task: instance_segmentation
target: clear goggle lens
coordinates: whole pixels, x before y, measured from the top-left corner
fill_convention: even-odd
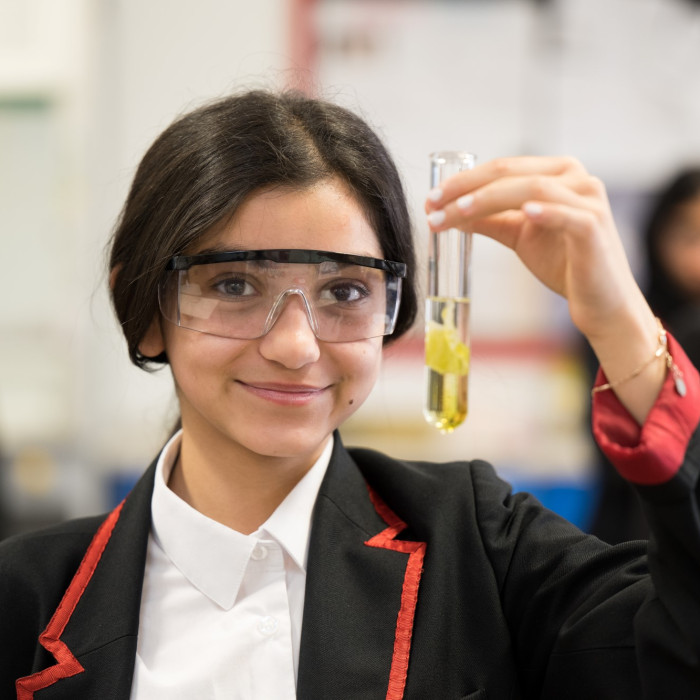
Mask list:
[[[400,303],[401,280],[407,270],[404,264],[374,258],[321,251],[284,249],[280,250],[237,251],[188,256],[176,256],[170,260],[159,288],[159,303],[162,314],[169,321],[181,327],[226,338],[251,339],[263,336],[270,330],[291,297],[301,298],[311,328],[319,340],[330,342],[346,342],[387,335],[393,333]]]

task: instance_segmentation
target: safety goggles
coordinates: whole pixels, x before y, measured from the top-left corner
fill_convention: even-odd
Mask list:
[[[252,339],[264,336],[273,326],[290,297],[298,297],[303,305],[311,328],[318,340],[330,342],[347,342],[392,334],[395,327],[400,302],[402,278],[406,276],[406,264],[362,256],[312,250],[277,249],[270,250],[218,252],[170,258],[159,287],[159,306],[164,317],[177,326],[225,338]]]

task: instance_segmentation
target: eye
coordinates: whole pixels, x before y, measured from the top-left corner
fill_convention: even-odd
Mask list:
[[[361,301],[370,295],[369,289],[363,284],[358,281],[351,281],[340,281],[328,286],[322,293],[321,298],[332,303],[346,304],[350,304]]]
[[[212,284],[212,289],[221,296],[237,298],[253,296],[256,292],[254,288],[246,279],[239,277],[229,277],[218,281]]]

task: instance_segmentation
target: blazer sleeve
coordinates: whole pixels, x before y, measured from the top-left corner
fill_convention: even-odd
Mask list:
[[[670,375],[645,425],[640,429],[626,413],[611,392],[599,392],[593,411],[594,431],[601,446],[626,479],[635,478],[651,527],[650,545],[639,541],[610,546],[586,534],[547,510],[528,494],[512,494],[507,485],[496,481],[477,465],[474,471],[475,504],[483,541],[495,574],[518,665],[519,674],[525,697],[581,699],[610,696],[619,699],[670,697],[689,698],[700,697],[700,523],[697,488],[700,459],[700,437],[698,433],[700,378],[673,340],[669,346],[685,380],[686,396],[680,396]]]
[[[594,400],[593,429],[599,445],[622,476],[637,488],[650,529],[648,564],[653,586],[635,618],[635,632],[640,674],[650,697],[700,697],[700,509],[698,501],[698,484],[700,473],[700,381],[696,370],[678,343],[669,335],[669,350],[679,372],[669,372],[661,392],[644,425],[640,427],[617,401],[613,392],[599,392]],[[673,692],[664,682],[673,678]],[[597,382],[605,381],[600,373]]]

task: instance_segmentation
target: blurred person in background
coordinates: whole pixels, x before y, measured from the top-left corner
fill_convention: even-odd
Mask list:
[[[700,368],[700,167],[690,167],[682,170],[666,184],[654,199],[646,220],[643,236],[643,247],[647,272],[646,297],[652,309],[679,341],[695,366]],[[618,473],[601,451],[597,449],[599,482],[599,493],[590,528],[591,533],[612,544],[648,537],[649,529],[642,505],[636,492]],[[585,347],[588,369],[593,377],[597,367],[596,359],[587,343]]]
[[[181,430],[174,434],[121,505],[108,514],[5,540],[0,546],[0,697],[76,700],[304,699],[546,698],[635,700],[640,697],[695,698],[700,687],[700,524],[698,513],[700,377],[675,339],[660,326],[630,271],[602,183],[571,158],[521,157],[488,162],[448,179],[428,194],[425,205],[430,229],[472,228],[514,250],[531,273],[567,299],[573,322],[590,341],[603,369],[596,379],[593,414],[596,438],[619,471],[641,491],[656,537],[648,552],[645,543],[612,547],[585,533],[499,479],[491,465],[479,460],[443,464],[398,460],[371,450],[345,448],[336,429],[362,405],[378,378],[383,346],[410,329],[418,306],[415,254],[407,202],[395,164],[377,136],[363,120],[337,105],[291,93],[253,91],[218,100],[180,118],[159,137],[141,160],[114,236],[110,262],[113,301],[133,363],[142,368],[169,365],[181,413]]]
[[[687,351],[696,368],[700,365],[700,167],[687,168],[678,174],[659,195],[646,227],[645,244],[649,274],[646,296],[652,309],[668,326],[675,335],[687,342]]]

